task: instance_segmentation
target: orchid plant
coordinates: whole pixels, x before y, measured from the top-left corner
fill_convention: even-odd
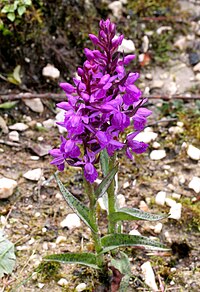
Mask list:
[[[73,85],[69,83],[60,83],[61,88],[66,92],[66,101],[58,103],[57,107],[65,111],[64,120],[58,123],[67,130],[66,137],[61,137],[60,148],[49,151],[54,158],[51,163],[57,166],[59,171],[63,171],[66,165],[82,168],[85,192],[89,200],[89,206],[84,205],[65,188],[59,178],[55,176],[61,192],[67,202],[72,209],[90,229],[94,244],[94,252],[56,254],[45,257],[45,261],[55,261],[67,263],[79,263],[99,270],[116,269],[122,274],[119,291],[126,291],[130,275],[130,267],[127,255],[121,251],[120,247],[130,246],[161,250],[166,250],[165,246],[157,241],[153,241],[147,237],[122,233],[121,223],[125,220],[145,220],[154,221],[162,219],[167,215],[160,215],[150,214],[135,208],[119,208],[116,199],[116,182],[115,178],[118,170],[117,153],[122,150],[129,159],[134,159],[133,154],[139,154],[145,152],[148,146],[146,143],[137,141],[137,136],[144,128],[151,111],[145,107],[147,99],[142,97],[142,93],[134,83],[140,77],[138,73],[126,71],[125,67],[136,57],[132,55],[126,55],[118,53],[118,47],[122,44],[123,35],[116,36],[116,26],[109,19],[100,21],[98,37],[90,33],[89,37],[95,47],[94,51],[85,47],[86,62],[77,71],[77,77],[73,79]],[[98,222],[97,210],[98,200],[101,196],[107,199],[107,213],[108,225],[107,234],[102,236]],[[121,137],[127,128],[132,130],[123,141]],[[96,187],[94,183],[98,177],[102,182]]]

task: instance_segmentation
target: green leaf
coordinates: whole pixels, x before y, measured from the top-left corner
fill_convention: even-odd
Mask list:
[[[25,6],[19,6],[17,9],[19,16],[22,16],[24,14],[26,10]]]
[[[104,178],[108,173],[109,171],[109,157],[106,149],[105,149],[103,150],[102,150],[100,154],[100,158],[101,166]]]
[[[114,222],[126,220],[140,220],[153,221],[157,221],[168,217],[168,215],[162,214],[153,214],[134,208],[121,208],[116,212],[112,213],[111,220]]]
[[[85,265],[91,267],[95,269],[99,269],[98,265],[97,264],[96,256],[94,254],[90,253],[67,253],[63,254],[55,254],[47,256],[43,259],[46,261],[52,261],[66,264],[70,264],[70,263],[74,264],[78,264]]]
[[[120,251],[118,254],[118,258],[116,259],[112,258],[111,261],[111,266],[113,266],[117,269],[124,275],[122,279],[120,284],[120,288],[119,292],[126,292],[128,287],[129,287],[129,282],[131,274],[131,269],[129,260],[127,255],[124,253]]]
[[[94,224],[93,224],[89,218],[89,209],[84,205],[66,189],[56,174],[54,175],[59,187],[62,194],[64,198],[73,211],[79,216],[88,227],[94,231],[92,232],[97,232],[97,231]]]
[[[20,73],[21,66],[19,65],[17,65],[14,70],[13,73],[13,75],[14,79],[19,83],[17,84],[21,84],[22,80],[21,82]]]
[[[15,13],[11,12],[7,14],[7,18],[11,21],[13,22],[15,19]]]
[[[0,109],[10,109],[14,107],[18,102],[19,101],[11,101],[7,102],[0,104]]]
[[[131,246],[138,247],[146,249],[157,250],[169,250],[166,246],[156,241],[154,241],[148,238],[148,237],[132,235],[124,234],[111,234],[101,238],[101,243],[103,247],[103,251],[100,253],[105,253],[116,248],[126,246]]]
[[[107,190],[114,178],[114,177],[118,170],[118,165],[116,165],[104,178],[95,191],[95,194],[96,198],[99,198],[103,196]]]
[[[16,257],[15,258],[14,248],[14,244],[4,237],[3,232],[4,231],[0,230],[0,278],[1,278],[5,275],[3,274],[8,274],[12,273],[13,269],[14,269]]]
[[[29,6],[32,5],[32,1],[30,0],[24,0],[25,5]]]

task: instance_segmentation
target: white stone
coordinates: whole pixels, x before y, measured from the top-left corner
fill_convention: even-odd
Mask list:
[[[161,191],[157,193],[155,200],[156,204],[163,206],[164,206],[166,197],[166,192],[162,191]]]
[[[125,189],[129,187],[130,185],[130,184],[127,180],[123,185],[123,189]]]
[[[156,142],[153,142],[152,146],[155,150],[156,149],[160,148],[161,144],[155,141]]]
[[[141,132],[133,139],[140,142],[149,143],[152,141],[154,141],[158,136],[158,134],[153,132],[148,132],[144,131],[146,132]]]
[[[42,74],[44,77],[48,77],[54,79],[58,79],[60,76],[60,71],[52,65],[51,64],[47,64],[47,66],[43,68],[42,73]]]
[[[44,111],[44,107],[43,104],[39,98],[35,98],[33,99],[25,99],[23,100],[27,107],[29,107],[33,112],[42,113]]]
[[[122,13],[122,3],[119,1],[115,1],[111,2],[108,6],[108,7],[112,12],[113,16],[114,16],[118,19],[121,17]]]
[[[166,151],[164,150],[153,150],[150,154],[150,159],[155,160],[160,160],[164,158],[165,156],[166,158]]]
[[[151,73],[147,73],[145,76],[146,79],[151,80],[152,80],[153,77]]]
[[[170,214],[169,218],[175,219],[176,220],[180,220],[181,216],[182,205],[181,203],[177,203],[171,207],[169,212]]]
[[[9,129],[19,131],[24,131],[29,128],[28,127],[26,124],[22,123],[17,123],[15,124],[14,124],[10,126],[9,125]]]
[[[195,72],[200,71],[200,62],[196,64],[193,68],[193,69]]]
[[[35,243],[35,239],[32,237],[28,242],[29,245],[33,245],[31,244]]]
[[[173,126],[169,128],[168,131],[170,134],[178,134],[183,133],[184,130],[182,130],[184,129],[178,126]]]
[[[157,235],[158,233],[159,235],[162,230],[163,224],[161,223],[157,223],[154,228],[154,231]]]
[[[74,228],[77,228],[81,226],[81,222],[79,217],[74,213],[72,214],[68,214],[64,220],[60,223],[60,225],[62,228],[66,227],[70,230]]]
[[[40,136],[36,139],[40,142],[42,142],[44,139],[44,137]]]
[[[46,285],[43,283],[38,283],[37,285],[39,289],[41,289]]]
[[[200,193],[200,178],[195,176],[196,177],[193,177],[188,186],[189,188],[194,190],[196,193]]]
[[[172,30],[172,27],[168,26],[162,26],[160,27],[156,30],[157,34],[161,34],[163,31],[167,31]]]
[[[104,199],[102,197],[98,199],[98,203],[101,209],[103,210],[107,210],[106,205],[105,207]]]
[[[178,128],[179,127],[183,127],[184,125],[184,123],[179,121],[177,123]]]
[[[148,50],[149,46],[149,40],[148,36],[144,35],[142,39],[142,49],[145,54]]]
[[[187,150],[187,153],[190,158],[194,160],[199,160],[200,158],[200,149],[199,149],[196,147],[190,144]]]
[[[181,197],[181,195],[176,193],[172,193],[172,198],[177,199],[179,200]]]
[[[64,278],[62,278],[56,283],[60,286],[64,286],[68,285],[69,282]]]
[[[55,120],[51,119],[50,119],[43,121],[43,125],[46,129],[50,129],[55,126]]]
[[[130,231],[129,234],[130,235],[134,235],[141,236],[141,234],[138,230],[134,229]]]
[[[23,175],[23,177],[29,180],[35,181],[39,181],[40,177],[41,179],[42,174],[42,170],[41,168],[38,168],[30,170]]]
[[[123,39],[122,44],[119,46],[118,51],[120,52],[124,52],[126,55],[126,53],[130,53],[135,51],[135,46],[132,40]]]
[[[30,156],[30,159],[34,161],[37,161],[41,158],[38,156]]]
[[[163,87],[164,83],[162,80],[154,80],[151,86],[152,89],[157,88],[159,89]]]
[[[68,239],[64,236],[58,236],[56,239],[56,244],[60,244],[60,243],[68,241],[66,240]]]
[[[16,131],[13,131],[9,132],[8,136],[9,140],[17,142],[19,141],[19,133]]]
[[[157,285],[155,281],[155,277],[154,272],[151,266],[151,263],[148,261],[146,262],[141,266],[142,272],[144,276],[145,283],[153,290],[151,291],[158,291],[158,289]]]
[[[87,286],[85,283],[80,283],[80,284],[76,286],[75,290],[76,292],[80,292],[86,290]]]
[[[55,198],[60,200],[64,199],[63,198],[62,194],[58,192],[57,194],[56,192]]]
[[[186,37],[182,37],[178,39],[174,44],[175,47],[182,51],[182,50],[186,49],[187,44]]]
[[[200,81],[200,73],[197,73],[195,77],[196,80],[199,81]]]
[[[0,199],[4,199],[8,198],[13,194],[14,190],[17,186],[17,182],[15,180],[11,179],[10,179],[3,177],[4,178],[0,178]]]
[[[118,196],[117,194],[117,201],[116,199],[117,203],[118,208],[122,208],[126,206],[125,197],[123,194],[119,194]]]
[[[166,205],[170,207],[172,207],[176,205],[177,204],[176,201],[170,198],[166,198],[165,201]]]

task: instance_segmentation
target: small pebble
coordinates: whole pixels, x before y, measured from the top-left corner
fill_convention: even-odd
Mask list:
[[[126,206],[125,197],[123,194],[119,194],[118,196],[117,194],[117,204],[118,208],[122,208]]]
[[[153,150],[150,154],[150,159],[155,160],[160,160],[164,158],[165,156],[166,158],[166,151],[164,150]]]
[[[143,276],[144,276],[145,283],[153,290],[151,291],[158,291],[158,288],[156,283],[155,278],[154,272],[151,266],[151,263],[148,261],[144,263],[141,267]]]
[[[42,173],[42,169],[40,168],[36,168],[38,169],[34,169],[30,170],[23,175],[23,177],[29,180],[35,181],[39,181],[40,177],[41,179]]]
[[[148,212],[149,210],[148,206],[145,201],[140,201],[139,208],[141,210],[145,212]]]
[[[200,149],[199,149],[196,147],[190,144],[187,150],[187,153],[190,158],[194,160],[199,160],[200,158]]]
[[[41,136],[36,139],[40,142],[44,140],[44,137]]]
[[[66,227],[70,230],[74,228],[80,227],[81,226],[81,222],[79,217],[74,213],[72,214],[68,214],[64,220],[60,223],[60,225],[62,228]]]
[[[160,148],[161,144],[155,141],[156,142],[153,142],[152,146],[155,150],[156,149]]]
[[[166,198],[165,201],[166,205],[170,207],[172,207],[176,205],[177,204],[176,201],[170,198]]]
[[[140,132],[134,139],[140,142],[149,143],[152,141],[154,141],[158,136],[158,134],[153,132],[149,132],[145,131],[146,132]]]
[[[17,185],[17,181],[15,181],[15,180],[3,177],[3,178],[0,179],[0,199],[5,199],[10,197],[13,193],[18,184]]]
[[[60,244],[60,243],[68,241],[66,240],[68,239],[64,236],[58,236],[56,239],[56,244]]]
[[[42,101],[41,102],[40,98],[36,98],[32,99],[25,99],[23,100],[27,107],[29,107],[33,112],[42,113],[44,111],[44,107]]]
[[[173,126],[169,128],[168,131],[170,134],[178,134],[183,133],[184,129],[183,131],[183,128],[177,126]]]
[[[194,190],[196,193],[200,193],[200,178],[195,176],[196,177],[193,177],[188,186],[189,188]]]
[[[127,54],[131,53],[135,51],[135,46],[132,40],[123,39],[122,44],[118,47],[118,51]]]
[[[161,223],[157,223],[154,228],[154,231],[157,235],[158,233],[159,235],[162,230],[163,224]]]
[[[38,156],[30,156],[30,159],[34,161],[37,161],[41,158]]]
[[[135,230],[131,230],[129,233],[129,235],[132,235],[141,236],[141,234],[138,230],[134,229]]]
[[[145,76],[146,79],[148,80],[152,80],[153,77],[151,73],[147,73]]]
[[[35,241],[36,240],[32,237],[28,242],[29,245],[32,245]]]
[[[123,189],[125,189],[129,187],[130,185],[130,183],[128,181],[123,184]]]
[[[80,284],[76,286],[75,290],[76,292],[80,292],[86,290],[87,286],[85,283],[80,283]]]
[[[63,198],[62,194],[60,193],[56,193],[55,198],[59,200],[62,200]]]
[[[41,214],[40,212],[36,212],[34,215],[34,217],[38,218],[39,216],[40,218]]]
[[[176,220],[180,220],[181,216],[182,205],[181,203],[177,203],[175,204],[171,207],[169,212],[170,214],[169,218],[171,218]]]
[[[181,195],[176,193],[173,193],[172,196],[172,198],[177,199],[179,200],[181,197]]]
[[[39,283],[37,284],[38,288],[42,289],[45,285],[44,283]]]
[[[68,285],[69,282],[64,278],[62,278],[56,283],[60,286],[64,286]]]
[[[47,64],[47,66],[43,68],[42,73],[42,74],[44,77],[48,77],[52,79],[58,79],[60,76],[60,71],[52,65],[51,64]]]
[[[162,191],[161,191],[157,193],[155,200],[156,204],[163,206],[164,206],[166,197],[166,192]]]
[[[50,119],[43,121],[43,125],[46,129],[50,129],[55,126],[55,121],[53,119]]]
[[[22,123],[17,123],[15,124],[14,124],[10,126],[9,125],[9,129],[19,131],[24,131],[29,128],[28,127],[26,124]]]
[[[9,140],[17,142],[19,141],[19,133],[16,131],[11,131],[8,135]]]
[[[194,66],[193,69],[195,72],[200,71],[200,62]]]

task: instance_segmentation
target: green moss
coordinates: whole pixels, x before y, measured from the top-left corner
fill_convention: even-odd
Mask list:
[[[60,268],[60,264],[55,262],[43,262],[37,267],[36,271],[38,274],[38,279],[42,280],[40,281],[44,281],[55,280],[57,282],[61,277],[60,273],[59,275]]]
[[[200,202],[192,202],[190,198],[183,198],[179,201],[182,203],[183,209],[181,223],[183,225],[190,231],[200,231]]]

